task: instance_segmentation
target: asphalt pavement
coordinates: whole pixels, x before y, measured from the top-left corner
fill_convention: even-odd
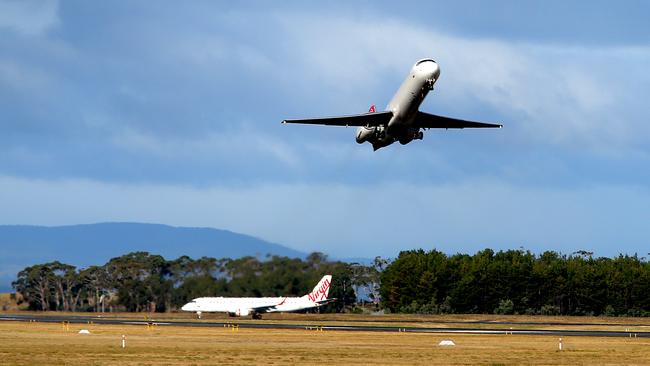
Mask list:
[[[335,321],[323,321],[319,325],[311,324],[267,322],[262,321],[256,322],[243,322],[231,321],[225,322],[203,321],[181,321],[177,320],[169,321],[143,320],[124,318],[109,318],[93,316],[39,315],[28,314],[24,315],[7,314],[0,316],[0,321],[14,321],[55,323],[68,322],[72,324],[100,324],[123,325],[139,325],[143,326],[150,324],[158,326],[171,327],[177,326],[188,327],[238,327],[244,329],[307,329],[327,331],[397,332],[416,333],[444,333],[467,334],[504,334],[564,336],[599,337],[627,337],[650,338],[650,332],[598,330],[526,329],[517,329],[516,325],[565,325],[627,326],[619,324],[558,323],[505,322],[481,321],[459,322],[437,322],[443,324],[466,324],[466,326],[452,327],[435,327],[431,326],[419,327],[382,326],[366,325],[337,325]],[[471,324],[502,324],[513,325],[512,329],[494,328],[483,328],[472,327]],[[379,318],[376,322],[385,322]]]

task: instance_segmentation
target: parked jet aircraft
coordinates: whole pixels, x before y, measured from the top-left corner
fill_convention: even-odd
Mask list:
[[[415,64],[408,76],[383,112],[375,112],[375,105],[371,107],[368,113],[344,116],[293,120],[285,120],[281,123],[291,123],[348,126],[358,126],[356,134],[356,141],[360,144],[364,142],[370,142],[375,150],[387,146],[397,141],[404,145],[414,140],[420,140],[424,137],[421,129],[440,128],[448,129],[479,128],[501,128],[503,125],[468,121],[430,114],[418,111],[420,105],[439,77],[440,69],[437,63],[431,59],[422,59]]]
[[[225,312],[232,316],[246,316],[250,315],[255,319],[260,319],[262,313],[273,312],[288,312],[319,307],[334,300],[328,298],[332,275],[325,275],[311,292],[301,297],[263,297],[259,298],[241,297],[236,298],[218,297],[207,297],[197,298],[186,304],[182,308],[183,311],[196,312],[200,319],[202,312]]]

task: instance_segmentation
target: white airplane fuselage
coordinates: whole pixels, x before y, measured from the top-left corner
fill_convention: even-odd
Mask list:
[[[414,139],[422,139],[422,133],[419,127],[413,127],[414,121],[418,111],[419,107],[428,93],[432,89],[440,74],[440,69],[437,63],[431,59],[424,59],[419,61],[414,65],[409,74],[389,103],[385,110],[393,112],[393,116],[386,126],[362,126],[357,128],[356,141],[360,143],[371,141],[375,150],[389,145],[396,141],[406,144]]]
[[[247,316],[254,312],[252,309],[263,307],[272,307],[263,312],[289,312],[318,307],[318,304],[299,297],[261,297],[257,298],[247,297],[234,298],[220,297],[205,297],[195,299],[191,302],[183,306],[181,310],[193,312],[221,312],[228,313],[233,316]]]
[[[204,312],[225,312],[232,316],[246,316],[251,315],[258,318],[260,313],[277,312],[289,312],[319,307],[326,304],[331,300],[328,297],[332,276],[326,274],[318,283],[311,292],[301,297],[202,297],[194,299],[180,308],[184,311],[195,312],[199,315]]]

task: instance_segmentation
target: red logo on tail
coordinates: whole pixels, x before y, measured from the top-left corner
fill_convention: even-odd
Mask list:
[[[319,288],[314,291],[308,295],[309,300],[313,302],[319,301],[325,299],[327,299],[327,292],[330,286],[330,282],[327,278]]]
[[[374,113],[376,112],[376,108],[374,104],[372,105],[371,106],[369,110],[369,113]]]

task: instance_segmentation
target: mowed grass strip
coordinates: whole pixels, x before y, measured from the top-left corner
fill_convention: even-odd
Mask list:
[[[86,365],[116,365],[120,364],[157,365],[163,364],[178,365],[244,364],[262,365],[308,363],[399,365],[426,364],[554,364],[650,364],[650,339],[569,337],[564,338],[564,351],[558,351],[558,338],[549,336],[487,335],[456,335],[392,333],[241,329],[237,331],[225,328],[155,327],[149,331],[145,326],[87,325],[71,324],[66,332],[60,324],[13,322],[0,322],[0,365],[61,365],[65,364]],[[451,339],[456,343],[456,347],[441,347],[437,344],[443,339]],[[121,335],[126,334],[126,349],[121,348]],[[90,329],[91,335],[77,334],[80,329]]]

